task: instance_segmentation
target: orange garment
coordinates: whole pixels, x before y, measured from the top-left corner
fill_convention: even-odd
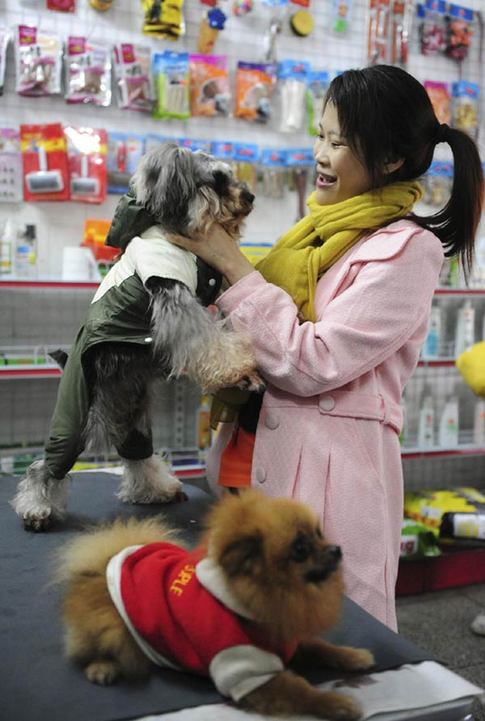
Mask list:
[[[221,457],[219,477],[218,483],[220,486],[237,488],[246,487],[251,485],[251,470],[255,439],[255,434],[246,431],[240,427],[234,430],[231,438],[224,451]]]

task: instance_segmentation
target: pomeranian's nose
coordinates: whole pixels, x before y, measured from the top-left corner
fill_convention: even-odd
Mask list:
[[[330,556],[334,561],[338,561],[342,559],[342,554],[341,547],[336,545],[333,545],[328,547],[328,552]]]
[[[243,200],[246,202],[251,203],[254,201],[255,197],[256,196],[249,191],[250,190],[243,190],[241,195]]]

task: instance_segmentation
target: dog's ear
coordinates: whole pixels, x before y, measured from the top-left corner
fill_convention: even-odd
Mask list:
[[[175,143],[165,143],[143,156],[131,180],[130,184],[138,203],[144,206],[161,223],[167,228],[175,231],[183,228],[187,216],[189,203],[193,200],[197,191],[196,179],[194,175],[192,152],[178,147]]]
[[[214,189],[218,196],[221,197],[227,195],[230,182],[230,179],[227,173],[221,170],[215,170],[213,174],[214,180]]]
[[[263,538],[261,532],[255,532],[249,535],[242,536],[227,545],[222,551],[219,557],[218,562],[227,575],[231,577],[242,575],[248,575],[251,571],[255,562],[262,557],[263,549]]]

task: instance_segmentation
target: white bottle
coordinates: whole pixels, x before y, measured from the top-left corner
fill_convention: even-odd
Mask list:
[[[12,276],[14,269],[14,256],[16,244],[17,230],[14,221],[10,218],[8,218],[5,223],[0,239],[0,276]]]
[[[485,448],[485,399],[478,399],[475,404],[474,417],[473,440],[474,444],[482,448]]]
[[[455,358],[472,346],[475,342],[475,334],[474,330],[475,322],[475,310],[470,300],[466,300],[458,312],[455,340]]]
[[[433,305],[431,310],[428,333],[423,346],[422,353],[423,358],[438,358],[440,354],[442,327],[442,309],[437,305]]]
[[[440,419],[439,428],[439,446],[442,448],[454,448],[458,446],[459,438],[459,414],[458,399],[454,396],[450,396],[446,402]]]
[[[419,412],[418,435],[418,448],[430,448],[435,445],[434,434],[434,427],[435,419],[433,399],[430,395],[426,395]]]

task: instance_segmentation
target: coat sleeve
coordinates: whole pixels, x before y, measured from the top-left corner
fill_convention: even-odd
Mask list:
[[[298,396],[311,396],[344,386],[377,366],[399,350],[428,316],[443,260],[443,253],[439,240],[427,231],[420,230],[404,242],[389,237],[389,242],[397,244],[395,253],[387,253],[385,258],[373,257],[362,261],[351,285],[335,297],[324,309],[318,322],[298,322],[296,305],[285,291],[269,283],[256,271],[244,277],[219,298],[218,304],[224,314],[229,315],[234,329],[246,332],[251,338],[261,373],[275,387]]]

